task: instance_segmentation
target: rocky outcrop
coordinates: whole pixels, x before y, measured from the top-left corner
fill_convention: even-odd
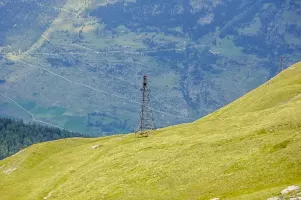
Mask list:
[[[282,195],[287,195],[293,192],[298,191],[300,190],[299,186],[292,185],[294,186],[290,186],[283,190],[281,192]]]
[[[294,186],[289,186],[281,191],[281,195],[279,196],[269,198],[266,200],[301,200],[301,195],[300,188],[299,186],[293,185]]]

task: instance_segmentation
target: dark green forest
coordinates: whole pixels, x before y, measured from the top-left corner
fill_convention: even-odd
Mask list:
[[[36,143],[55,140],[64,138],[77,137],[81,137],[82,135],[78,133],[69,132],[69,131],[40,125],[31,123],[32,124],[26,124],[21,120],[17,120],[6,118],[0,118],[0,160],[12,155],[16,153],[22,149]]]

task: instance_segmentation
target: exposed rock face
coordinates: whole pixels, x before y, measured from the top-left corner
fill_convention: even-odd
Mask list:
[[[273,197],[271,198],[266,199],[268,200],[281,200],[281,198],[279,197]]]
[[[301,200],[301,196],[300,187],[295,185],[291,186],[289,186],[281,191],[281,195],[280,196],[268,198],[267,200],[288,200],[286,199],[291,200]]]
[[[283,195],[286,195],[292,192],[299,191],[300,187],[299,189],[299,186],[290,186],[285,189],[281,191],[282,196]]]
[[[8,175],[15,171],[16,169],[17,171],[17,167],[13,167],[15,168],[10,168],[4,171],[4,174]]]
[[[92,149],[96,149],[100,147],[100,145],[95,145],[91,147]]]
[[[45,198],[44,196],[44,200],[46,200],[50,198],[52,194],[52,192],[50,192]]]

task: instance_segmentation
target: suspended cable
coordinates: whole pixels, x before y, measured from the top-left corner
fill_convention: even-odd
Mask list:
[[[67,129],[61,127],[47,122],[39,120],[34,117],[34,114],[29,111],[16,102],[16,101],[9,97],[5,95],[0,94],[0,96],[1,96],[11,101],[12,102],[21,109],[25,111],[25,112],[29,114],[32,120],[32,121],[36,122],[50,126],[63,130],[67,130],[68,131]],[[69,132],[73,132],[71,131],[69,131]]]
[[[47,72],[64,80],[72,84],[82,86],[88,88],[97,92],[112,96],[129,102],[134,104],[141,105],[141,103],[139,102],[134,101],[125,97],[108,92],[101,90],[85,84],[79,82],[73,81],[67,78],[56,73],[45,68],[40,67],[27,63],[17,59],[16,59],[14,60],[13,60],[28,66],[42,70]],[[182,119],[191,120],[191,119],[186,117],[175,115],[158,110],[153,109],[154,112],[169,116]]]

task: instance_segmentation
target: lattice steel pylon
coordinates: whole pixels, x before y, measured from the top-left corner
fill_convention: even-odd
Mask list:
[[[279,72],[277,73],[280,73],[284,68],[284,61],[285,57],[284,56],[280,56],[279,67]]]
[[[135,135],[137,136],[135,137],[148,137],[151,132],[151,131],[155,130],[155,123],[151,107],[150,98],[150,90],[148,87],[148,78],[145,74],[143,77],[142,88],[141,87],[142,99],[141,106],[139,123],[138,128]]]

